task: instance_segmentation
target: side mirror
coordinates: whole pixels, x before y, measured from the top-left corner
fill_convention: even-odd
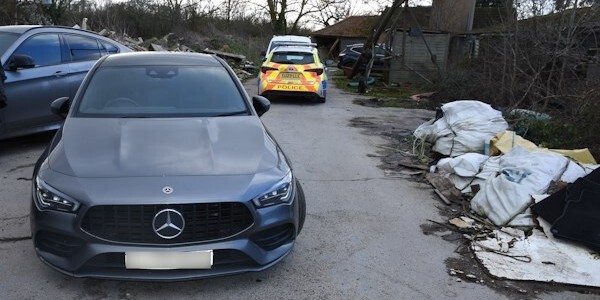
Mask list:
[[[50,106],[51,111],[55,114],[59,116],[63,119],[66,119],[66,117],[68,113],[70,104],[69,97],[62,97],[53,101]]]
[[[266,51],[261,51],[260,54],[260,56],[265,57],[266,55]]]
[[[254,109],[255,109],[259,117],[260,116],[261,116],[270,109],[270,101],[264,97],[256,95],[252,97],[252,100]]]
[[[35,64],[33,60],[30,56],[26,55],[19,54],[15,54],[10,58],[8,66],[10,70],[14,71],[18,69],[25,68],[31,68],[35,67]]]

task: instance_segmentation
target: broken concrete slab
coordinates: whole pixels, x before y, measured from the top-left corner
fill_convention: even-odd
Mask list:
[[[207,48],[205,48],[202,52],[209,54],[217,55],[218,56],[222,58],[231,59],[240,62],[246,61],[246,57],[243,55],[239,55],[220,51],[214,50]]]
[[[149,49],[151,51],[156,51],[163,52],[168,50],[165,49],[161,46],[157,44],[151,43]]]

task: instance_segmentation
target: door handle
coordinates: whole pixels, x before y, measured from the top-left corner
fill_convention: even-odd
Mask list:
[[[54,74],[55,77],[62,77],[68,74],[64,73],[66,72],[60,71],[56,71]]]

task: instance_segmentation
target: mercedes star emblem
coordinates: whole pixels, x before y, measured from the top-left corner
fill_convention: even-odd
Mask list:
[[[175,238],[180,235],[183,231],[185,226],[185,221],[181,213],[173,209],[165,209],[160,211],[154,216],[153,223],[153,228],[155,233],[162,238],[167,239],[171,239]]]
[[[165,187],[164,187],[162,191],[163,191],[163,193],[168,195],[172,193],[174,191],[172,187],[167,186]]]

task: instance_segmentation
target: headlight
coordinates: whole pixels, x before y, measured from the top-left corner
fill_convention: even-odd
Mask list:
[[[261,208],[278,204],[291,202],[292,191],[293,187],[292,173],[290,171],[285,177],[266,192],[258,196],[253,199],[254,204],[259,208]]]
[[[42,209],[46,209],[69,212],[74,212],[78,210],[79,204],[78,202],[71,199],[48,185],[43,181],[36,176],[36,189],[34,198],[36,203],[38,207]]]

